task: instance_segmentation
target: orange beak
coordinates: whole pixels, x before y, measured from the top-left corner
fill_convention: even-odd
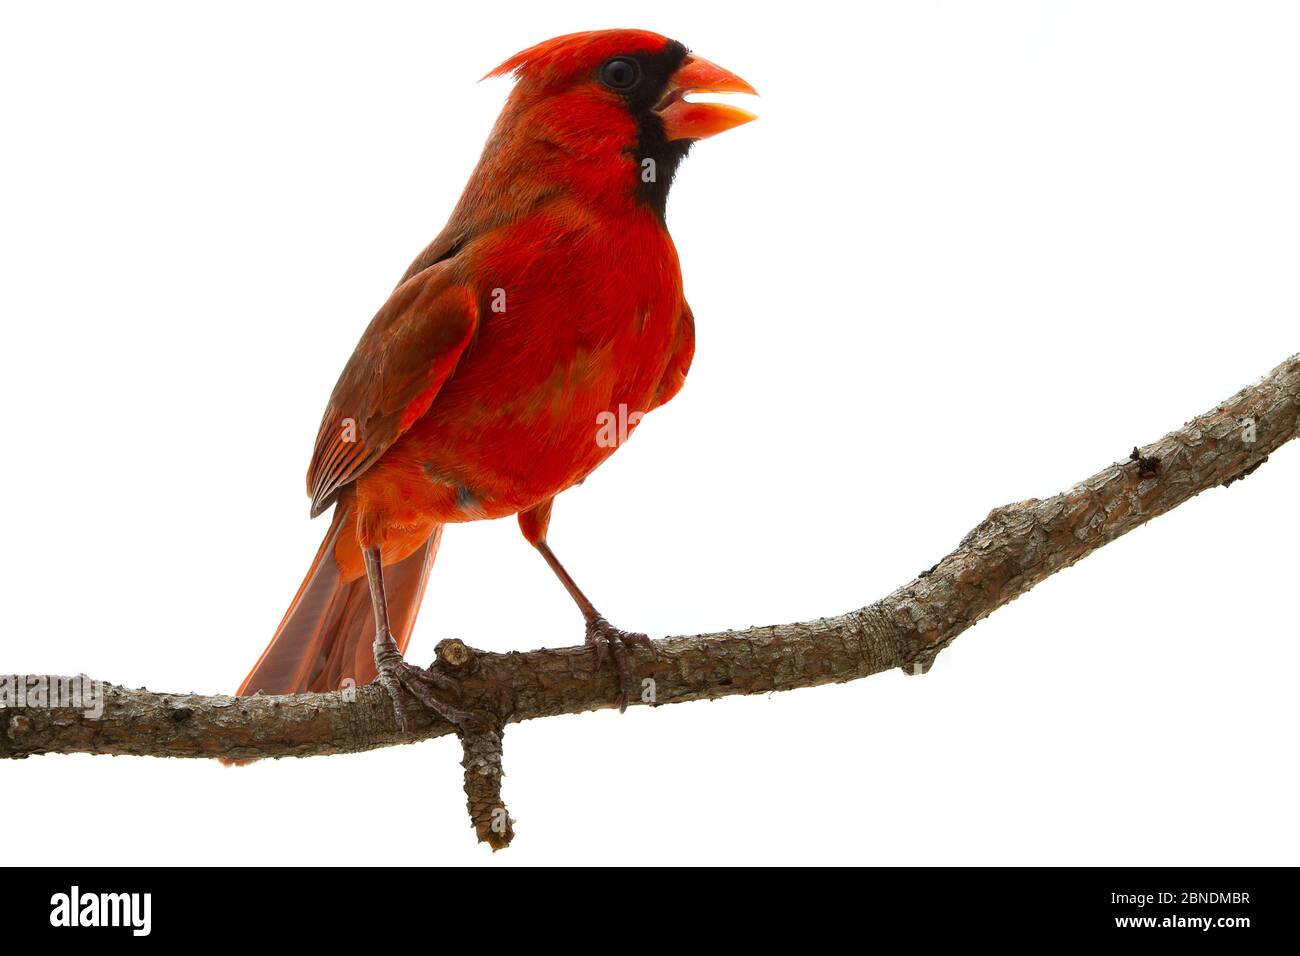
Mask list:
[[[670,79],[667,94],[654,111],[663,119],[666,138],[672,140],[707,138],[756,119],[756,115],[744,110],[723,104],[687,102],[684,98],[689,93],[741,93],[757,95],[753,87],[738,76],[704,59],[690,55]]]

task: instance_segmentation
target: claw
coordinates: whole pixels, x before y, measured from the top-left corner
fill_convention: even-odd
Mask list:
[[[648,648],[657,662],[658,658],[658,651],[656,643],[645,634],[624,632],[621,639],[627,644],[632,644]]]
[[[399,726],[408,732],[412,729],[408,714],[409,698],[413,698],[428,711],[438,714],[456,726],[473,731],[483,731],[489,724],[483,716],[449,703],[437,691],[448,692],[457,697],[461,696],[459,681],[436,670],[420,668],[405,661],[392,643],[377,641],[375,647],[375,657],[379,681],[390,696]]]
[[[619,702],[620,713],[625,712],[632,693],[632,684],[627,645],[632,645],[649,647],[657,660],[657,651],[652,640],[646,634],[626,632],[612,626],[600,615],[587,622],[586,643],[596,649],[598,667],[603,666],[607,656],[612,654],[618,674],[620,691]]]

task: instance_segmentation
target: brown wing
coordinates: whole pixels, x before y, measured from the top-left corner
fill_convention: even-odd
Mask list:
[[[449,268],[434,265],[400,285],[367,328],[335,386],[321,424],[307,478],[313,518],[328,508],[342,488],[371,466],[413,422],[424,414],[473,338],[477,327],[477,299],[470,289],[452,283]]]

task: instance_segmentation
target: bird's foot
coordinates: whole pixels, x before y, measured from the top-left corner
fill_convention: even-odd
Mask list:
[[[483,729],[487,724],[481,715],[448,702],[447,697],[459,699],[461,695],[460,680],[442,673],[435,668],[425,669],[406,662],[392,640],[388,642],[376,641],[374,647],[375,661],[378,672],[377,680],[389,694],[399,726],[405,731],[412,729],[410,718],[412,706],[424,708],[441,716],[459,728],[474,731]]]
[[[627,632],[613,626],[601,616],[597,615],[587,621],[585,644],[596,649],[598,666],[604,663],[607,654],[613,657],[618,674],[620,691],[619,704],[620,713],[625,711],[632,692],[632,684],[628,659],[628,646],[645,646],[658,658],[654,643],[646,634]]]

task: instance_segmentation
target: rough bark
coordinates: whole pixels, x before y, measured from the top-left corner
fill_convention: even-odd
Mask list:
[[[998,507],[935,566],[874,604],[838,616],[806,622],[659,640],[657,660],[644,651],[633,651],[633,674],[644,690],[639,704],[656,705],[849,681],[895,667],[923,674],[943,648],[970,626],[1048,577],[1116,538],[1210,488],[1229,485],[1253,472],[1300,430],[1300,357],[1297,353],[1264,378],[1193,421],[1057,495]],[[338,693],[245,698],[156,692],[105,685],[104,713],[96,719],[70,707],[16,706],[11,690],[22,677],[0,679],[0,758],[72,752],[191,757],[256,758],[344,753],[416,741],[455,732],[442,718],[427,715],[422,726],[405,732],[396,725],[384,692],[376,685]],[[476,651],[455,640],[441,643],[434,666],[461,677],[466,703],[495,715],[502,723],[617,706],[618,687],[612,666],[599,667],[590,648],[572,647],[500,654]],[[499,728],[464,739],[466,783],[472,821],[481,838],[499,848],[514,835],[500,798],[501,736]]]

